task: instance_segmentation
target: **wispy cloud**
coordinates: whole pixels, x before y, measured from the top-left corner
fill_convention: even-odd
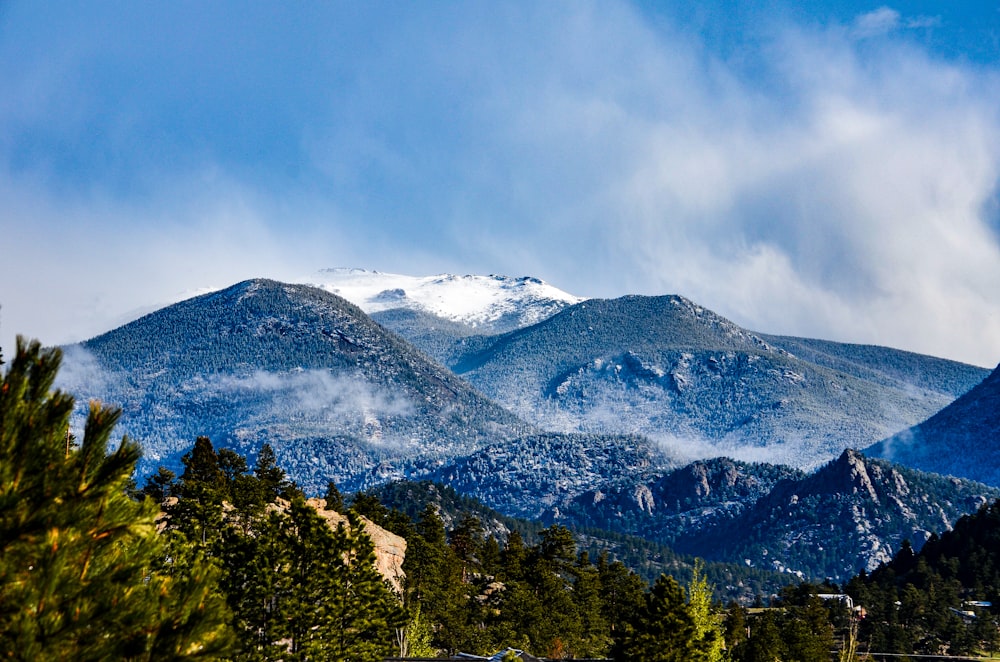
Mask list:
[[[868,38],[882,36],[896,30],[901,24],[900,12],[888,7],[882,7],[859,16],[855,20],[852,27],[852,34],[859,38]]]

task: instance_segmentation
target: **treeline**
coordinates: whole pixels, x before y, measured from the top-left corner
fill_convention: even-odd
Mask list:
[[[1000,521],[1000,500],[983,506],[977,513],[960,518],[951,531],[931,536],[917,555],[906,542],[890,563],[881,566],[870,574],[862,573],[849,582],[847,590],[866,611],[866,617],[861,621],[860,638],[876,652],[964,655],[987,652],[991,654],[1000,649]]]
[[[226,447],[216,451],[208,437],[198,437],[192,450],[182,457],[183,472],[177,479],[165,468],[149,479],[140,493],[163,505],[162,532],[211,559],[221,570],[217,589],[231,612],[230,624],[236,640],[232,660],[380,660],[394,650],[396,633],[408,620],[396,595],[375,568],[374,546],[355,513],[347,510],[347,524],[330,525],[277,464],[270,445],[264,445],[251,472],[245,457]]]

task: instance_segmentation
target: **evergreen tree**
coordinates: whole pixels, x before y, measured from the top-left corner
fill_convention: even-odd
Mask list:
[[[29,344],[19,337],[15,356],[0,385],[0,658],[36,660],[181,659],[226,654],[230,641],[225,605],[213,591],[217,571],[185,545],[169,546],[156,532],[157,505],[150,500],[134,501],[125,492],[140,452],[135,444],[125,438],[109,455],[108,440],[121,412],[91,403],[81,446],[67,451],[66,440],[73,399],[62,392],[50,392],[62,358],[59,349],[42,350],[37,340]]]
[[[248,473],[248,466],[245,458],[235,451],[229,448],[221,448],[217,454],[217,462],[219,470],[223,473],[225,495],[232,499],[232,488],[237,481]]]
[[[725,646],[728,651],[733,651],[747,639],[747,622],[748,614],[746,609],[735,601],[732,601],[727,609],[727,613],[724,624],[724,636]]]
[[[327,482],[327,489],[324,498],[327,509],[338,512],[342,512],[345,506],[343,496],[337,487],[335,482],[331,480]]]
[[[738,662],[776,662],[784,659],[785,647],[780,629],[776,621],[775,612],[770,610],[751,620],[750,629],[750,636],[733,651],[733,658]]]
[[[510,533],[501,555],[501,575],[505,581],[511,582],[523,580],[524,578],[526,558],[526,548],[522,536],[515,530]]]
[[[828,657],[830,652],[834,647],[833,628],[830,621],[830,615],[822,600],[814,594],[807,598],[805,606],[789,610],[783,630],[787,645],[787,662],[807,662]]]
[[[590,561],[586,551],[579,553],[573,569],[574,575],[572,595],[575,609],[580,625],[580,636],[573,648],[575,655],[583,657],[594,657],[606,655],[611,646],[610,627],[604,616],[601,578],[599,570]]]
[[[602,602],[602,612],[605,620],[608,624],[612,641],[617,645],[627,633],[627,625],[634,622],[644,602],[644,586],[642,580],[634,573],[628,570],[621,561],[608,562],[607,554],[603,553],[598,560],[597,568],[601,584]]]
[[[628,627],[626,635],[615,651],[614,658],[618,660],[643,660],[651,662],[687,662],[698,659],[700,652],[697,647],[697,628],[686,603],[683,590],[673,577],[661,575],[647,595],[644,604],[637,614],[635,621]]]
[[[259,451],[254,470],[254,474],[263,487],[266,502],[273,502],[278,496],[287,496],[286,493],[292,486],[285,473],[278,465],[273,448],[268,443],[264,443]]]
[[[248,528],[227,526],[221,554],[225,572],[224,584],[243,648],[238,660],[332,660],[373,661],[382,659],[392,651],[396,630],[404,626],[406,613],[374,565],[374,548],[356,516],[349,514],[351,526],[332,528],[301,495],[294,495],[287,507],[271,509]]]
[[[180,499],[166,510],[170,528],[181,531],[187,539],[211,553],[212,548],[218,540],[223,524],[222,503],[227,495],[225,475],[219,465],[218,457],[209,438],[205,436],[198,436],[192,450],[182,456],[183,470],[176,491]]]
[[[156,473],[149,476],[145,485],[141,491],[141,495],[149,496],[156,504],[162,504],[168,497],[173,496],[174,483],[176,476],[173,471],[161,466]]]

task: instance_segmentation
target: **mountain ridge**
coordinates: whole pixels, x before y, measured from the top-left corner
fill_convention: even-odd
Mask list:
[[[743,463],[724,458],[699,461],[648,480],[640,479],[612,490],[593,489],[577,496],[568,506],[544,512],[542,522],[610,529],[662,543],[681,553],[724,562],[738,562],[813,579],[832,578],[838,581],[851,577],[862,568],[868,571],[889,560],[906,539],[917,549],[933,535],[949,529],[958,518],[1000,497],[1000,489],[975,482],[937,475],[866,457],[850,449],[811,474],[779,466]]]
[[[725,456],[812,468],[832,458],[848,447],[862,447],[915,423],[948,404],[964,386],[971,387],[987,373],[981,368],[890,349],[832,344],[817,363],[802,359],[784,347],[794,339],[753,333],[677,294],[653,297],[632,295],[611,300],[591,299],[569,307],[535,325],[492,337],[475,336],[456,339],[447,365],[490,398],[531,423],[552,431],[609,434],[642,434],[687,450],[689,458]],[[879,358],[893,366],[893,372],[879,372]],[[877,357],[865,360],[856,357],[866,350]],[[941,372],[943,387],[935,387],[935,372]],[[811,341],[797,340],[803,348]]]

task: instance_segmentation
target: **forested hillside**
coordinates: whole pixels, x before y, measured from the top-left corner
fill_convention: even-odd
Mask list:
[[[972,514],[961,518],[952,530],[931,537],[917,554],[909,545],[903,547],[890,562],[867,574],[861,574],[847,585],[847,590],[866,613],[860,628],[860,636],[872,650],[881,652],[965,655],[997,651],[1000,647],[998,624],[1000,617],[1000,501],[994,501]]]

